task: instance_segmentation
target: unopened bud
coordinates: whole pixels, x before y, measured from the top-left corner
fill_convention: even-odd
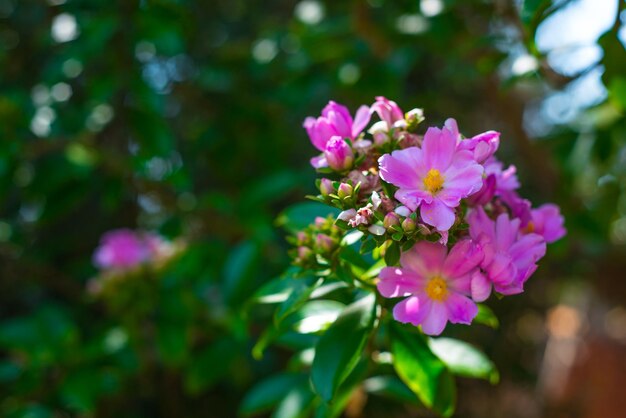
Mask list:
[[[338,188],[337,193],[338,196],[342,199],[352,196],[354,190],[352,186],[350,184],[346,183],[341,183]]]
[[[327,222],[327,219],[319,216],[315,218],[314,223],[317,228],[321,228],[325,226]]]
[[[333,239],[327,235],[323,234],[318,234],[316,237],[316,248],[322,252],[327,253],[332,251],[335,245],[335,243]]]
[[[301,231],[296,234],[297,245],[303,245],[308,241],[308,237],[306,233]]]
[[[300,246],[297,250],[299,260],[302,261],[306,260],[310,258],[312,254],[312,250],[309,248],[304,246]]]
[[[420,123],[425,120],[424,115],[423,109],[415,108],[406,113],[405,118],[407,125],[407,129],[410,131],[414,131]]]
[[[394,226],[400,225],[400,216],[393,212],[390,212],[384,217],[383,224],[386,229],[389,229]]]
[[[349,169],[352,167],[354,160],[354,154],[351,147],[339,136],[333,136],[328,142],[324,151],[328,166],[337,171],[344,171]]]
[[[402,229],[406,232],[413,232],[416,228],[416,222],[412,219],[409,217],[407,217],[402,223]]]
[[[335,192],[332,181],[326,178],[322,178],[320,182],[319,189],[322,196],[327,196]]]

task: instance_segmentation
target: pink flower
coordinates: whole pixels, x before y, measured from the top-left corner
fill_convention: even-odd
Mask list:
[[[101,239],[100,245],[96,250],[94,256],[94,264],[101,269],[124,269],[131,268],[147,261],[151,253],[150,249],[139,235],[133,231],[128,229],[119,229],[105,233]]]
[[[444,126],[443,130],[436,128],[429,128],[424,137],[422,148],[413,147],[383,155],[379,160],[381,178],[399,188],[394,197],[414,211],[420,206],[420,214],[424,222],[435,227],[440,231],[447,231],[455,223],[455,208],[459,205],[461,199],[467,197],[481,189],[483,169],[473,158],[472,152],[468,150],[457,150],[457,140],[452,131]]]
[[[329,140],[334,136],[338,136],[341,138],[349,138],[352,140],[356,139],[368,123],[370,119],[370,109],[366,106],[361,106],[358,110],[353,120],[347,108],[331,100],[326,107],[322,110],[322,116],[317,118],[309,117],[306,118],[303,125],[306,130],[313,145],[322,152],[326,150],[326,146]]]
[[[544,204],[538,208],[531,210],[531,220],[527,223],[523,229],[523,233],[533,233],[541,235],[545,239],[548,244],[556,241],[565,236],[566,230],[563,225],[564,223],[564,219],[558,206],[553,204]]]
[[[470,324],[478,311],[476,304],[469,297],[471,290],[471,277],[484,256],[479,248],[469,240],[464,240],[457,243],[448,253],[445,245],[423,241],[419,242],[410,250],[402,254],[400,260],[401,267],[387,267],[381,270],[377,287],[382,296],[389,298],[409,296],[396,305],[393,312],[394,318],[400,322],[421,325],[424,333],[431,335],[439,335],[445,327],[447,322],[455,323]]]
[[[480,245],[484,254],[484,258],[481,263],[482,273],[474,274],[472,281],[472,297],[478,301],[484,300],[489,296],[492,284],[496,291],[502,294],[509,295],[523,292],[523,285],[537,268],[536,262],[545,255],[546,247],[545,240],[540,235],[532,233],[524,235],[520,233],[520,219],[516,218],[511,220],[507,214],[500,214],[494,222],[489,218],[482,207],[477,207],[470,212],[467,218],[472,240]]]
[[[392,128],[397,121],[404,120],[404,116],[402,111],[396,103],[382,96],[378,96],[375,103],[371,107],[371,112],[376,112],[382,121],[386,122],[388,130]]]
[[[454,135],[458,140],[458,149],[463,150],[468,150],[472,151],[474,158],[478,163],[482,163],[495,154],[499,146],[499,141],[500,133],[495,131],[488,131],[477,135],[471,138],[463,139],[459,133],[458,127],[455,119],[450,118],[445,121],[445,126],[452,131]]]
[[[354,161],[354,154],[350,146],[339,136],[333,136],[328,142],[324,151],[324,156],[329,167],[338,171],[343,171],[349,169],[352,165]]]

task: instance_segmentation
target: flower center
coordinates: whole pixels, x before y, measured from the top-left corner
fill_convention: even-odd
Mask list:
[[[423,183],[427,191],[434,194],[441,190],[443,186],[444,179],[439,170],[435,169],[430,169],[427,174],[423,179]]]
[[[426,292],[429,298],[433,300],[441,302],[447,299],[448,295],[447,284],[445,280],[438,276],[435,276],[427,283],[426,288]]]

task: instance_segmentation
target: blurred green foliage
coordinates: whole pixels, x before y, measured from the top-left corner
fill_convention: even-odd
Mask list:
[[[248,310],[246,304],[252,293],[287,266],[286,245],[273,220],[280,211],[314,189],[314,173],[307,163],[313,151],[300,124],[306,115],[315,115],[330,98],[354,107],[382,94],[410,107],[425,107],[428,124],[437,124],[453,116],[467,135],[493,128],[503,133],[503,159],[517,164],[525,193],[535,202],[556,201],[566,215],[569,239],[555,246],[528,288],[529,296],[493,306],[504,326],[498,331],[483,330],[465,338],[485,345],[506,380],[532,382],[537,371],[519,358],[532,343],[510,331],[515,318],[530,309],[540,311],[557,300],[561,288],[571,282],[588,282],[612,301],[626,301],[626,285],[615,281],[623,274],[626,237],[626,52],[617,35],[623,23],[619,16],[598,42],[603,51],[601,62],[572,75],[557,72],[535,41],[538,26],[573,2],[445,0],[439,13],[425,13],[419,2],[381,0],[334,2],[143,0],[0,0],[0,415],[4,417],[106,416],[234,416],[281,403],[276,416],[297,417],[299,390],[306,383],[298,373],[278,375],[287,358],[280,349],[269,350],[260,362],[251,357],[254,343],[270,320],[270,310]],[[149,286],[123,287],[117,309],[92,298],[85,288],[95,272],[90,258],[102,232],[121,226],[157,230],[169,238],[184,237],[189,246],[177,261],[142,278]],[[540,132],[529,128],[541,121],[528,107],[554,93],[564,92],[593,69],[600,69],[607,94],[566,122],[553,122]],[[367,382],[370,392],[420,405],[401,384],[381,377]],[[390,407],[375,398],[364,416],[402,414],[403,406]],[[520,50],[539,64],[517,74],[509,70]],[[459,414],[466,411],[461,386]],[[240,407],[245,391],[256,386]],[[262,379],[273,379],[269,385],[257,386]]]

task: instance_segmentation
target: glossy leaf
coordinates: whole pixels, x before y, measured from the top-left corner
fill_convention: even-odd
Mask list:
[[[429,348],[425,338],[422,334],[412,333],[405,331],[403,326],[393,324],[390,334],[394,368],[404,383],[417,395],[424,405],[447,417],[452,415],[454,411],[456,394],[454,381],[451,374],[443,363]]]
[[[468,377],[481,378],[486,379],[495,384],[499,380],[499,376],[494,364],[480,350],[465,342],[450,338],[444,338],[429,338],[429,345],[433,353],[442,360],[451,371],[456,374]]]
[[[331,402],[339,386],[355,367],[362,355],[363,348],[372,331],[376,316],[376,304],[374,295],[370,294],[348,306],[322,336],[316,346],[316,351],[311,370],[311,379],[315,390],[325,402]]]

